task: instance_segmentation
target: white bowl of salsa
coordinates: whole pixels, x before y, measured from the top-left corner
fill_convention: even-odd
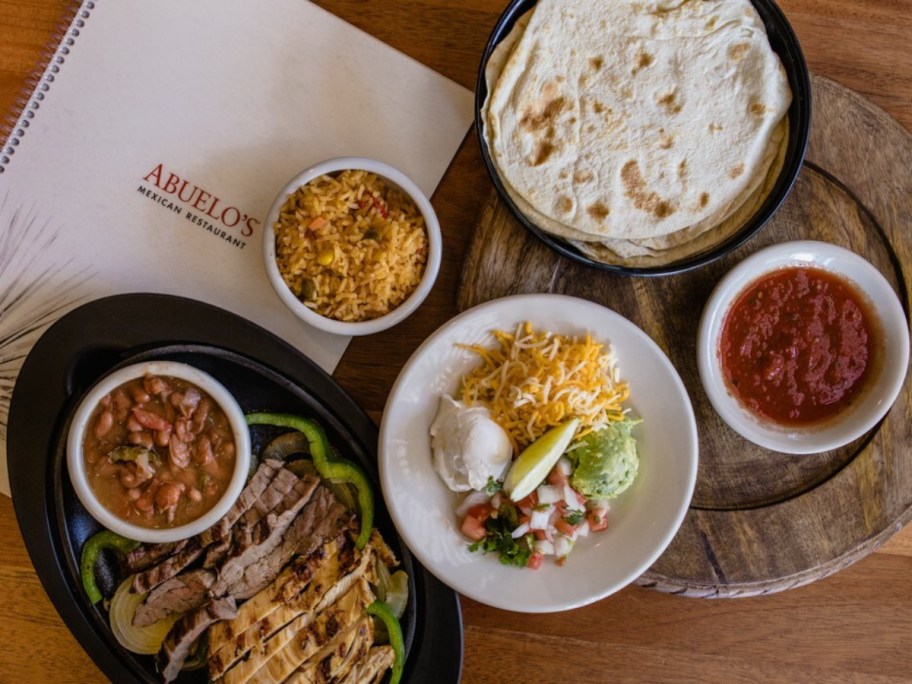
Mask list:
[[[851,251],[824,242],[798,241],[775,245],[755,253],[730,271],[718,284],[706,304],[698,331],[698,367],[703,386],[714,409],[730,427],[754,444],[779,452],[797,454],[819,453],[843,446],[867,433],[886,415],[902,387],[909,360],[909,328],[901,303],[889,282],[873,265]]]
[[[106,528],[133,540],[152,543],[172,542],[191,537],[212,526],[228,511],[243,489],[251,459],[250,437],[242,409],[224,386],[210,375],[187,364],[169,361],[148,361],[121,368],[99,380],[84,396],[74,414],[67,438],[67,469],[77,497],[92,516]]]

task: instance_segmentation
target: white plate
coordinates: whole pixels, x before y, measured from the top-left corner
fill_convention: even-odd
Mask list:
[[[657,559],[676,533],[687,510],[695,484],[698,450],[696,424],[690,400],[677,372],[659,347],[641,330],[615,312],[591,302],[561,295],[521,295],[484,303],[454,318],[427,339],[406,364],[389,395],[380,430],[379,463],[383,494],[396,527],[411,551],[430,572],[461,594],[494,607],[523,612],[549,612],[575,608],[603,598],[632,582]],[[608,529],[580,540],[563,568],[548,559],[538,571],[502,566],[494,555],[468,552],[469,541],[460,534],[454,510],[459,497],[447,489],[432,467],[429,431],[441,394],[457,392],[460,378],[479,362],[476,355],[455,346],[459,343],[493,345],[492,329],[511,330],[522,321],[530,321],[536,329],[571,335],[589,334],[614,348],[621,377],[631,385],[631,399],[624,404],[644,421],[635,428],[640,460],[639,474],[631,488],[612,502]]]
[[[699,374],[708,398],[719,415],[731,428],[750,441],[765,448],[788,454],[807,454],[823,452],[845,445],[871,430],[884,416],[897,398],[905,378],[909,359],[909,339],[908,324],[902,306],[891,285],[875,267],[857,254],[832,244],[816,241],[794,241],[771,246],[755,253],[740,263],[721,279],[705,306],[698,333],[697,349]],[[809,267],[824,270],[847,279],[861,291],[878,318],[883,336],[883,356],[875,383],[863,393],[852,409],[820,425],[796,428],[784,427],[762,420],[748,410],[729,392],[722,370],[718,350],[722,328],[730,306],[745,288],[766,273],[788,267]]]

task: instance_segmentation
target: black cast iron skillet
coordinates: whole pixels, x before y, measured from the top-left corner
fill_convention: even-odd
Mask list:
[[[114,682],[160,682],[151,657],[134,655],[119,645],[108,627],[106,611],[89,603],[82,588],[78,560],[83,541],[100,529],[75,497],[65,467],[65,443],[69,420],[82,395],[98,379],[120,365],[151,359],[169,359],[194,365],[219,379],[247,412],[260,410],[300,414],[317,419],[340,454],[363,465],[373,480],[377,497],[376,524],[410,576],[410,600],[403,622],[407,651],[404,681],[459,682],[462,657],[462,631],[458,596],[422,568],[399,539],[384,507],[376,475],[377,427],[328,375],[306,357],[265,330],[229,312],[192,300],[164,295],[138,294],[116,296],[91,302],[64,316],[39,339],[23,365],[11,400],[7,447],[13,501],[19,525],[35,568],[54,605],[74,635],[104,673]],[[105,556],[101,563],[102,590],[110,597],[121,572],[115,556]],[[271,438],[269,427],[251,430],[255,449]],[[207,681],[204,671],[181,673],[180,682]]]

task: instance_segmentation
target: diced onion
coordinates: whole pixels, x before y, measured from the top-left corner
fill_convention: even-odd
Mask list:
[[[566,557],[571,552],[573,545],[572,541],[567,537],[563,535],[557,535],[557,536],[554,542],[554,547],[555,555],[559,558]]]
[[[455,510],[456,515],[460,518],[464,517],[468,510],[477,505],[485,503],[489,501],[488,495],[480,491],[471,491]]]
[[[569,458],[565,456],[561,456],[557,462],[557,466],[562,474],[569,477],[572,473],[572,463]]]
[[[119,586],[110,603],[110,622],[112,632],[117,640],[129,651],[140,654],[155,654],[160,650],[161,645],[172,626],[181,615],[174,614],[145,627],[137,627],[133,625],[133,618],[137,608],[143,601],[147,594],[133,593],[129,590],[133,579],[131,575]]]
[[[537,490],[539,504],[553,504],[559,502],[563,497],[563,493],[560,487],[549,485],[540,485]]]
[[[513,539],[517,539],[523,536],[529,532],[530,528],[530,524],[527,522],[521,524],[516,528],[512,531],[511,535]]]
[[[502,502],[502,496],[500,492],[496,492],[491,499],[491,504],[493,508],[499,510],[500,506]]]
[[[581,511],[585,510],[585,506],[579,502],[576,491],[568,484],[564,486],[564,493],[563,497],[568,509],[570,510]]]
[[[539,510],[533,510],[531,516],[529,524],[530,529],[537,530],[545,530],[549,525],[551,514],[551,509],[550,505],[547,509]]]
[[[577,537],[587,537],[590,532],[590,528],[589,524],[587,520],[583,520],[577,529],[576,532]]]
[[[390,609],[397,618],[401,618],[404,613],[408,600],[408,575],[402,570],[398,570],[392,574],[386,595],[385,602]]]
[[[555,551],[553,543],[547,540],[538,540],[535,544],[535,551],[544,555],[554,555],[554,551]]]

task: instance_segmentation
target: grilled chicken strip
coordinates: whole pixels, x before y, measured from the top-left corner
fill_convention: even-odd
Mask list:
[[[366,658],[353,666],[346,676],[337,680],[338,684],[377,684],[381,681],[388,670],[393,666],[395,659],[395,654],[391,646],[385,645],[370,649]]]
[[[327,684],[344,677],[359,663],[367,657],[373,642],[374,636],[372,619],[366,616],[356,622],[351,628],[334,639],[308,660],[286,680],[285,684]]]
[[[376,582],[373,549],[369,546],[357,553],[347,541],[337,553],[340,543],[331,542],[307,559],[320,561],[309,582],[302,583],[297,576],[286,578],[284,583],[277,582],[243,605],[237,618],[228,623],[217,624],[210,633],[210,647],[209,666],[211,679],[219,677],[238,660],[245,657],[248,652],[262,650],[264,642],[293,620],[302,628],[307,626],[313,618],[327,607],[333,604],[362,577],[371,582]],[[298,591],[288,596],[295,587]]]
[[[353,587],[334,604],[314,618],[309,614],[304,614],[267,640],[261,652],[251,652],[250,656],[225,673],[221,681],[225,684],[244,684],[251,681],[263,681],[282,682],[340,632],[345,631],[362,617],[366,608],[375,598],[366,579],[360,578]]]

